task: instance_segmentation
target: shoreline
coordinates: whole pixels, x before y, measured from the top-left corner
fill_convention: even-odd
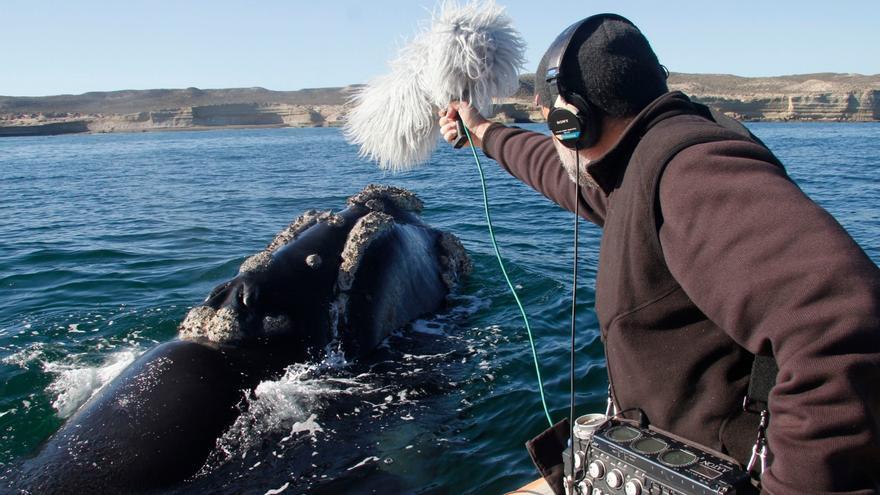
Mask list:
[[[191,132],[199,132],[229,130],[278,129],[286,128],[291,129],[320,128],[341,128],[342,124],[304,126],[300,125],[274,124],[240,124],[205,126],[153,127],[107,130],[91,130],[84,126],[74,126],[67,129],[57,127],[82,122],[80,121],[72,122],[56,122],[36,125],[8,126],[0,126],[0,138],[42,137],[65,135],[135,134],[140,133]],[[746,123],[779,123],[830,124],[876,124],[880,121],[874,120],[866,120],[828,119],[824,120],[814,119],[748,119],[739,121]],[[541,124],[545,121],[529,120],[511,120],[491,119],[494,121],[509,125],[526,124]],[[20,132],[8,132],[14,130]]]
[[[78,133],[153,132],[159,131],[289,127],[337,127],[343,125],[354,96],[364,85],[351,85],[343,87],[314,88],[291,91],[276,91],[258,87],[250,88],[203,89],[196,88],[172,89],[130,90],[36,97],[0,96],[0,136],[48,135]],[[669,90],[683,92],[696,101],[744,122],[880,122],[880,74],[872,75],[825,73],[764,77],[743,77],[731,75],[671,73],[668,82]],[[543,122],[543,116],[533,105],[534,74],[522,74],[516,94],[496,102],[493,120],[506,123]]]
[[[42,126],[18,126],[0,127],[0,138],[21,138],[36,137],[82,135],[91,136],[103,134],[133,134],[156,133],[219,131],[260,129],[337,129],[343,127],[339,125],[326,125],[300,126],[280,124],[242,124],[240,125],[194,126],[186,127],[155,127],[135,129],[124,129],[108,131],[104,130],[96,131],[88,130],[60,132],[47,130],[44,132],[34,129]],[[804,119],[755,119],[740,121],[746,124],[757,123],[782,124],[863,124],[876,124],[880,121],[874,120],[826,120]],[[526,121],[504,122],[498,121],[504,124],[510,125],[525,124],[543,124],[545,121]],[[23,129],[22,133],[5,133],[6,129]]]

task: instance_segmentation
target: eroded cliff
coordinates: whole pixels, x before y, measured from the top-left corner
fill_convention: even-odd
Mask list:
[[[102,92],[41,97],[0,97],[0,136],[17,135],[39,135],[78,132],[132,132],[174,129],[206,129],[230,127],[297,127],[340,126],[344,121],[348,98],[355,86],[340,88],[323,88],[294,91],[272,91],[261,88],[157,90]],[[673,73],[669,80],[670,89],[682,91],[699,101],[742,120],[865,121],[880,121],[880,75],[867,76],[855,74],[814,74],[753,78],[726,75]],[[524,75],[518,93],[497,105],[494,119],[507,122],[537,122],[543,119],[532,103],[534,75]]]

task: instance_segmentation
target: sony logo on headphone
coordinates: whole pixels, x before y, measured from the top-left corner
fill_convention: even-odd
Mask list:
[[[565,119],[561,120],[557,120],[556,123],[558,125],[563,124],[567,124],[569,121],[569,119]]]

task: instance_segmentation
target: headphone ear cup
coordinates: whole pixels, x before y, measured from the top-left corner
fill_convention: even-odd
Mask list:
[[[578,110],[577,114],[581,127],[581,135],[577,145],[580,148],[587,148],[595,144],[599,140],[601,129],[600,115],[589,102],[577,94],[569,93],[568,99],[574,107]]]
[[[583,126],[580,118],[577,114],[577,109],[568,105],[563,106],[555,106],[548,115],[547,120],[548,127],[554,136],[565,146],[573,149],[578,147],[583,131]]]
[[[566,147],[573,149],[590,147],[598,141],[600,126],[598,115],[584,99],[575,94],[569,94],[570,103],[566,102],[562,97],[558,97],[547,118],[547,124],[554,136]]]

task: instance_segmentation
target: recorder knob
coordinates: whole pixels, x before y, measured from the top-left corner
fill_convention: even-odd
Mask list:
[[[642,491],[642,487],[641,482],[635,479],[630,479],[632,480],[627,481],[625,485],[625,495],[641,495]]]
[[[612,469],[608,474],[606,478],[606,482],[608,486],[614,489],[618,489],[622,486],[624,482],[624,478],[622,473],[616,469]]]
[[[588,469],[588,473],[592,478],[597,479],[601,479],[605,474],[605,467],[603,463],[599,460],[595,460],[589,464]]]
[[[593,493],[592,486],[588,480],[584,480],[577,485],[578,489],[578,493],[581,495],[592,495]]]

